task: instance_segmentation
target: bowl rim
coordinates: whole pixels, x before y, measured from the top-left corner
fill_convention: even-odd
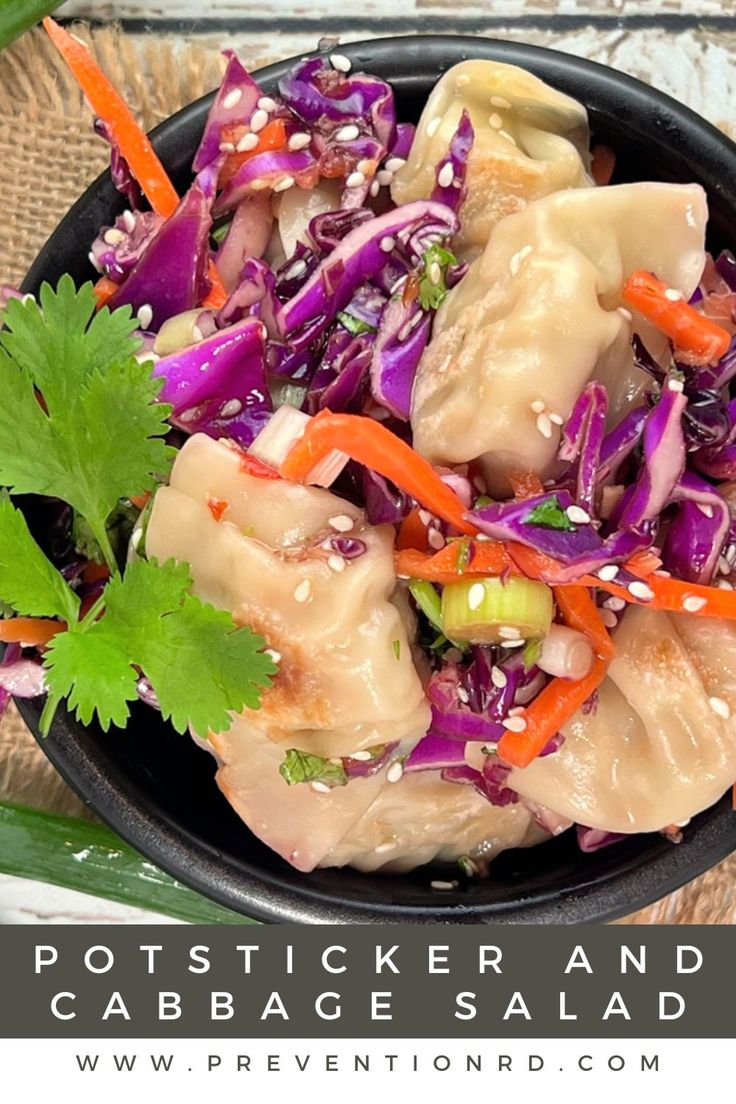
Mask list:
[[[15,700],[41,748],[65,780],[116,833],[170,875],[218,903],[264,922],[321,923],[551,923],[605,922],[640,909],[681,887],[736,850],[736,820],[726,795],[683,847],[670,847],[649,860],[620,869],[569,890],[555,888],[496,907],[440,897],[432,906],[395,904],[387,900],[378,905],[354,903],[312,888],[306,880],[299,888],[281,883],[278,874],[260,870],[254,875],[242,865],[231,864],[215,848],[153,809],[117,765],[113,773],[99,750],[82,748],[76,732],[83,727],[66,712],[58,712],[49,741],[39,735],[40,706],[33,702]],[[736,179],[736,145],[712,124],[662,92],[604,65],[545,47],[472,35],[415,35],[357,41],[338,47],[353,63],[369,66],[382,58],[398,63],[415,54],[425,68],[434,59],[441,71],[474,54],[525,67],[545,69],[544,80],[564,86],[571,67],[590,76],[603,89],[620,91],[634,112],[655,108],[659,121],[697,134],[697,141],[724,162],[724,177]],[[22,285],[22,291],[36,291],[44,276],[57,239],[110,179],[106,170],[90,185],[62,219],[37,256]],[[175,130],[203,117],[215,93],[210,92],[167,118],[150,133],[156,148]],[[257,80],[273,85],[299,58],[319,55],[314,51],[252,71]],[[604,100],[584,103],[588,110],[606,111]],[[390,78],[394,88],[412,76],[406,74]]]

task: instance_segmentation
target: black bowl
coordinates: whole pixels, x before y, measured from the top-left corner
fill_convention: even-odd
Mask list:
[[[643,906],[676,889],[736,849],[736,820],[727,799],[693,819],[678,847],[655,835],[643,835],[590,855],[581,854],[571,833],[532,849],[505,853],[493,866],[489,879],[449,892],[432,890],[429,881],[439,873],[424,868],[402,877],[370,876],[347,870],[323,870],[307,875],[296,872],[248,832],[216,788],[212,757],[164,725],[152,710],[137,706],[126,732],[103,733],[60,712],[42,748],[69,783],[113,829],[168,873],[226,906],[266,921],[342,922],[588,922],[614,918]],[[416,119],[433,84],[447,68],[468,57],[490,58],[523,66],[588,106],[594,138],[616,149],[616,182],[646,179],[702,183],[709,196],[711,247],[736,246],[736,147],[707,122],[659,92],[607,68],[550,50],[474,37],[424,36],[370,41],[341,48],[354,65],[392,81],[401,119]],[[43,279],[56,282],[67,271],[79,282],[91,278],[86,252],[99,226],[121,212],[125,204],[104,174],[78,201],[43,248],[22,289],[35,293]],[[154,145],[176,184],[183,190],[190,179],[190,162],[200,136],[211,97],[205,97],[166,121],[153,134]],[[270,92],[291,64],[287,60],[256,73],[263,89]],[[18,703],[33,731],[38,734],[39,704]]]

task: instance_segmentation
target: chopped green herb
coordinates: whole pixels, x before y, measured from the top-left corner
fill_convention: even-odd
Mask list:
[[[129,539],[140,512],[128,499],[121,499],[108,518],[106,524],[106,528],[111,547],[118,565],[123,565],[126,559]],[[105,564],[105,558],[89,524],[83,516],[75,512],[72,525],[72,537],[76,550],[87,558],[99,564]]]
[[[530,640],[523,650],[522,656],[522,660],[525,670],[528,670],[536,664],[541,654],[542,648],[542,644],[541,640]]]
[[[400,661],[401,649],[401,643],[400,639],[394,639],[392,645],[393,651],[396,659]]]
[[[368,323],[346,311],[342,311],[337,313],[337,317],[342,326],[353,336],[358,336],[369,333],[375,333],[376,329]]]
[[[446,284],[446,274],[448,266],[457,264],[457,259],[452,252],[437,244],[433,244],[423,255],[422,260],[424,267],[424,272],[420,279],[418,298],[419,304],[424,310],[437,309],[445,298],[448,292]],[[435,278],[439,267],[439,279]]]
[[[463,539],[458,544],[456,563],[456,570],[460,575],[465,571],[469,564],[470,560],[470,543],[468,539]]]
[[[343,765],[326,758],[296,749],[289,749],[283,761],[279,767],[279,772],[289,786],[301,783],[318,782],[331,788],[347,785],[348,777]]]
[[[490,496],[486,494],[481,494],[476,498],[473,509],[477,509],[493,504],[494,500]]]
[[[409,589],[418,607],[424,614],[432,626],[443,633],[443,626],[441,612],[441,599],[433,584],[427,580],[411,579],[409,583]]]
[[[457,861],[461,871],[466,878],[471,879],[477,879],[480,875],[480,871],[476,863],[467,855],[461,855]]]
[[[212,231],[211,236],[212,240],[218,245],[221,245],[230,229],[232,220],[229,220]]]
[[[536,525],[551,529],[570,532],[576,530],[576,526],[568,517],[561,505],[556,495],[552,495],[532,509],[523,520],[524,525]]]

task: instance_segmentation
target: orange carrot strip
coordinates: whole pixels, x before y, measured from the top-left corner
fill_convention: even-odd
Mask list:
[[[287,144],[287,135],[284,118],[272,119],[257,135],[259,141],[253,149],[229,155],[220,172],[218,183],[221,189],[234,177],[243,164],[254,156],[265,152],[283,149]],[[245,131],[244,127],[232,127],[224,126],[221,133],[221,140],[231,142],[235,145]]]
[[[614,645],[587,587],[576,585],[556,587],[554,591],[555,600],[567,625],[587,636],[596,655],[602,659],[611,659],[615,652]]]
[[[94,286],[94,293],[96,300],[96,309],[100,309],[105,306],[114,293],[119,289],[120,285],[116,283],[108,277],[103,275],[98,280]]]
[[[148,137],[139,125],[129,107],[98,65],[87,47],[49,17],[45,17],[43,24],[52,41],[61,54],[84,93],[93,112],[106,123],[112,138],[154,211],[166,218],[171,216],[179,204],[179,197]],[[211,262],[208,273],[212,288],[213,302],[205,301],[205,305],[220,309],[227,297],[216,267]],[[96,292],[99,308],[110,298],[117,286],[104,278],[97,285]]]
[[[82,572],[82,577],[85,583],[90,584],[110,577],[110,571],[107,565],[97,563],[93,561],[89,561]]]
[[[408,548],[397,553],[395,557],[395,568],[398,575],[421,579],[443,584],[456,582],[459,576],[466,575],[490,577],[500,575],[513,566],[503,544],[499,542],[472,542],[472,559],[466,564],[467,557],[464,553],[464,541],[451,541],[441,550],[429,556],[415,549]]]
[[[606,674],[608,664],[600,659],[596,659],[590,672],[584,679],[573,681],[560,678],[553,679],[528,706],[525,713],[526,727],[522,732],[506,731],[497,745],[498,756],[511,766],[521,768],[528,766],[544,749],[547,744],[571,719],[584,703],[601,684]]]
[[[730,346],[731,336],[724,328],[702,315],[681,298],[673,300],[667,297],[669,286],[647,271],[637,271],[630,276],[623,287],[622,296],[625,302],[639,312],[670,338],[678,348],[694,354],[705,363],[716,361],[724,355]]]
[[[148,491],[141,495],[133,495],[129,496],[130,502],[139,510],[143,510],[147,504],[151,497],[151,492]]]
[[[597,144],[592,150],[591,174],[597,186],[604,186],[608,184],[612,178],[615,167],[616,157],[614,151],[608,146],[601,144]]]
[[[427,527],[421,519],[419,508],[414,508],[403,520],[400,525],[396,540],[396,549],[400,551],[411,549],[426,553],[428,549]]]
[[[29,617],[16,617],[14,618],[0,620],[0,641],[8,643],[20,643],[37,646],[46,644],[54,636],[59,632],[66,630],[66,623],[61,621]]]
[[[511,484],[515,499],[521,500],[544,493],[544,485],[535,472],[514,470],[508,473],[508,478]]]
[[[474,534],[478,531],[465,517],[466,508],[460,499],[441,479],[431,464],[404,442],[375,420],[359,415],[335,414],[326,409],[313,418],[302,437],[296,442],[281,467],[281,475],[295,481],[304,480],[317,463],[333,449],[341,450],[357,461],[373,469],[405,491],[437,516],[452,524],[463,533]]]

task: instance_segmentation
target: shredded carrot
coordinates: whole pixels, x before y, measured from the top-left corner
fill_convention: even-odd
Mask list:
[[[591,174],[597,186],[603,186],[608,185],[614,173],[616,158],[614,151],[608,146],[601,144],[597,144],[592,150]]]
[[[622,295],[625,302],[640,313],[673,341],[676,347],[690,353],[703,363],[710,363],[721,358],[730,346],[731,336],[723,327],[701,314],[681,298],[674,298],[678,293],[648,271],[637,271],[630,276],[624,285]]]
[[[521,768],[528,766],[544,749],[549,742],[573,717],[604,680],[608,665],[604,660],[596,659],[590,672],[584,679],[574,681],[560,678],[553,679],[528,706],[525,713],[526,727],[522,732],[506,731],[497,745],[498,756],[511,766]]]
[[[400,551],[408,549],[417,550],[425,554],[428,550],[427,527],[421,519],[419,509],[415,508],[401,521],[396,540],[396,549]]]
[[[82,578],[85,583],[90,584],[110,577],[110,571],[108,566],[103,564],[99,564],[93,561],[89,561],[86,565],[82,573]]]
[[[151,492],[146,491],[143,495],[129,496],[130,502],[138,509],[142,511],[144,509],[151,497]]]
[[[563,586],[554,589],[555,600],[567,625],[587,636],[594,651],[599,658],[610,660],[615,652],[614,644],[587,587],[575,585]]]
[[[38,646],[46,644],[53,636],[67,628],[66,623],[62,621],[29,617],[16,617],[14,618],[0,620],[0,641],[8,643],[20,643],[32,646]]]
[[[536,474],[530,471],[512,471],[507,474],[512,487],[515,499],[521,500],[544,493],[544,486],[542,482]]]
[[[398,552],[395,557],[395,567],[397,575],[426,580],[442,584],[457,582],[459,576],[466,575],[490,577],[500,575],[514,567],[502,542],[479,542],[451,541],[441,550],[429,556],[415,549],[409,548]]]
[[[240,470],[245,474],[258,478],[275,480],[282,478],[276,469],[268,465],[253,455],[243,453],[240,459]]]
[[[324,409],[312,419],[303,435],[294,445],[281,467],[281,474],[286,478],[298,481],[306,479],[316,464],[334,449],[342,450],[353,459],[373,469],[405,491],[437,516],[450,523],[463,533],[473,534],[478,531],[465,517],[466,507],[458,496],[444,483],[431,464],[379,422],[361,415],[336,414]]]
[[[121,286],[108,277],[103,275],[99,278],[94,287],[94,292],[97,303],[96,306],[98,310],[105,306],[109,300]]]
[[[219,499],[208,497],[207,501],[207,505],[212,516],[217,523],[221,522],[225,513],[229,508],[230,505],[227,499]]]
[[[50,17],[45,17],[43,24],[53,43],[61,54],[81,88],[94,114],[105,122],[112,138],[154,211],[166,218],[173,214],[179,203],[179,196],[156,153],[149,138],[139,125],[129,107],[96,62],[87,46],[70,34]],[[214,264],[210,263],[208,273],[213,288],[204,305],[218,310],[228,298]],[[99,308],[110,298],[118,286],[104,277],[98,283],[95,290]]]
[[[237,173],[243,164],[253,157],[264,152],[283,149],[287,144],[287,136],[285,122],[282,118],[273,119],[257,134],[258,142],[254,148],[246,151],[233,153],[228,156],[220,172],[218,183],[222,189]],[[245,132],[244,127],[224,126],[221,132],[221,138],[223,142],[230,142],[235,146]]]

